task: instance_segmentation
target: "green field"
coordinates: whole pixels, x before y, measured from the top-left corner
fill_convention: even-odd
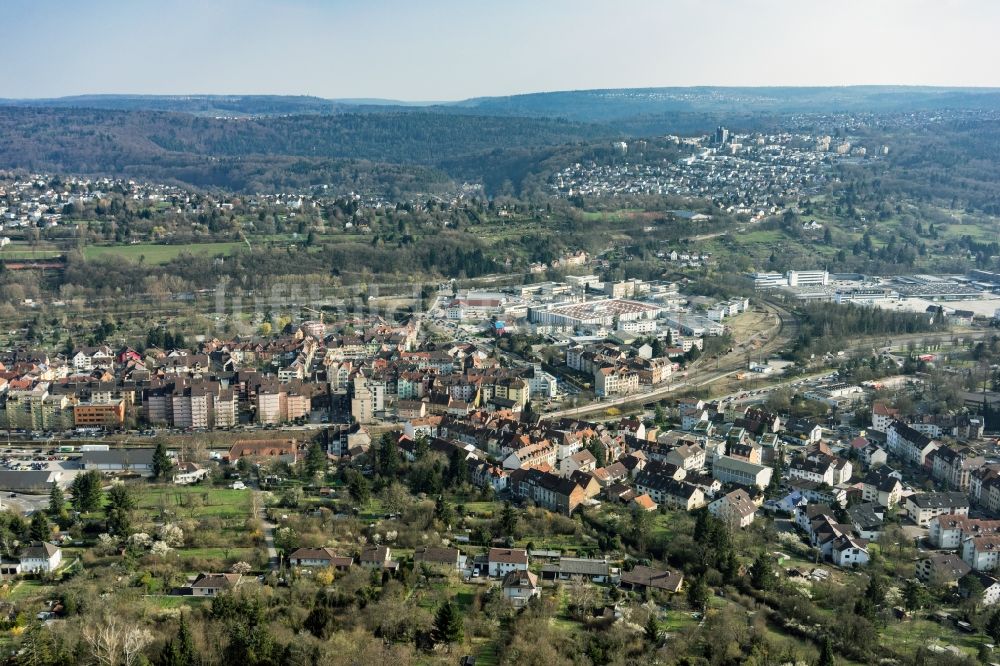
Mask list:
[[[194,486],[191,487],[169,487],[145,489],[141,495],[140,509],[156,509],[163,508],[196,518],[244,518],[249,517],[252,503],[252,492],[232,489]],[[190,496],[196,501],[192,504],[186,499]]]
[[[141,260],[148,264],[164,264],[178,257],[183,253],[203,255],[233,254],[239,247],[247,247],[242,242],[218,242],[211,243],[176,245],[146,244],[107,246],[92,245],[84,248],[84,257],[89,260],[94,260],[112,256],[117,256],[137,262]]]
[[[12,249],[7,247],[0,250],[0,259],[9,261],[24,260],[41,260],[57,258],[62,256],[62,252],[57,249],[40,249],[36,250],[19,248]]]

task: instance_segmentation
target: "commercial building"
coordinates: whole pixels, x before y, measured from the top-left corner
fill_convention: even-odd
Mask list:
[[[751,275],[754,283],[755,290],[762,290],[779,288],[788,286],[788,280],[786,276],[780,273],[774,272],[759,272]]]
[[[561,303],[539,308],[529,308],[529,318],[531,323],[579,328],[586,327],[600,327],[613,328],[616,322],[655,319],[662,313],[663,309],[657,305],[625,299],[605,299],[574,303]]]
[[[837,289],[834,293],[833,299],[836,304],[846,304],[851,303],[863,305],[876,305],[890,302],[898,300],[899,294],[891,289],[877,288],[862,288],[851,288]]]
[[[762,489],[767,487],[770,482],[773,471],[770,467],[755,464],[726,456],[722,456],[713,462],[713,477],[724,483],[733,483],[746,486],[755,486]]]
[[[829,273],[826,271],[797,271],[791,270],[787,272],[787,285],[793,287],[815,285],[821,285],[825,286],[829,284]]]

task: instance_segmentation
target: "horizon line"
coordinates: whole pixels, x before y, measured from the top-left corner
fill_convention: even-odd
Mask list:
[[[75,98],[95,97],[114,98],[235,98],[258,97],[287,98],[306,98],[332,102],[359,104],[401,104],[419,106],[454,104],[476,100],[551,94],[638,90],[693,90],[697,89],[734,90],[738,89],[763,90],[785,89],[789,90],[887,88],[949,92],[1000,92],[1000,86],[978,85],[868,83],[862,84],[813,84],[719,85],[711,84],[573,88],[529,91],[503,94],[478,95],[453,99],[415,100],[389,97],[365,96],[327,97],[312,93],[294,92],[162,92],[158,93],[140,92],[84,92],[51,96],[9,97],[0,97],[2,102],[25,102],[71,100]]]

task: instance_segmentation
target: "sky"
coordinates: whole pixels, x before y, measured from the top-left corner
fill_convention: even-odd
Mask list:
[[[993,33],[1000,22],[1000,2],[990,0],[189,0],[3,0],[0,46],[0,98],[30,98],[101,93],[158,94],[301,94],[332,98],[379,98],[418,101],[458,100],[472,97],[573,89],[703,85],[859,85],[866,84],[1000,86],[1000,42]]]

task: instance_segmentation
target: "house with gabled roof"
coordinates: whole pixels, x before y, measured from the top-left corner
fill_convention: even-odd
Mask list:
[[[298,548],[288,556],[289,563],[295,567],[331,567],[340,570],[348,570],[353,563],[353,557],[339,555],[331,548]]]
[[[619,586],[625,589],[640,592],[647,590],[652,590],[670,593],[676,593],[680,591],[683,583],[683,574],[664,570],[660,570],[644,565],[637,565],[630,571],[623,571],[619,580]]]
[[[60,548],[49,542],[36,542],[20,550],[20,572],[25,573],[49,573],[57,570],[62,561],[62,552]]]
[[[243,582],[243,578],[241,574],[231,573],[203,573],[198,575],[190,587],[192,596],[205,597],[213,597],[233,589],[238,586]]]
[[[710,503],[708,509],[710,513],[729,525],[741,528],[747,527],[753,522],[758,506],[744,489],[737,489]]]
[[[415,565],[419,564],[442,568],[448,570],[462,571],[466,559],[457,548],[449,547],[420,547],[414,550],[413,561]]]
[[[387,546],[381,545],[366,548],[362,550],[359,558],[359,562],[362,567],[395,571],[399,568],[399,562],[392,559],[391,554],[391,549]]]
[[[512,570],[503,577],[501,584],[503,596],[516,608],[522,608],[528,604],[532,598],[540,597],[541,591],[536,574],[526,570]]]
[[[526,549],[512,548],[490,548],[486,556],[487,573],[491,577],[497,578],[502,577],[513,571],[527,571],[528,567],[528,555]]]

